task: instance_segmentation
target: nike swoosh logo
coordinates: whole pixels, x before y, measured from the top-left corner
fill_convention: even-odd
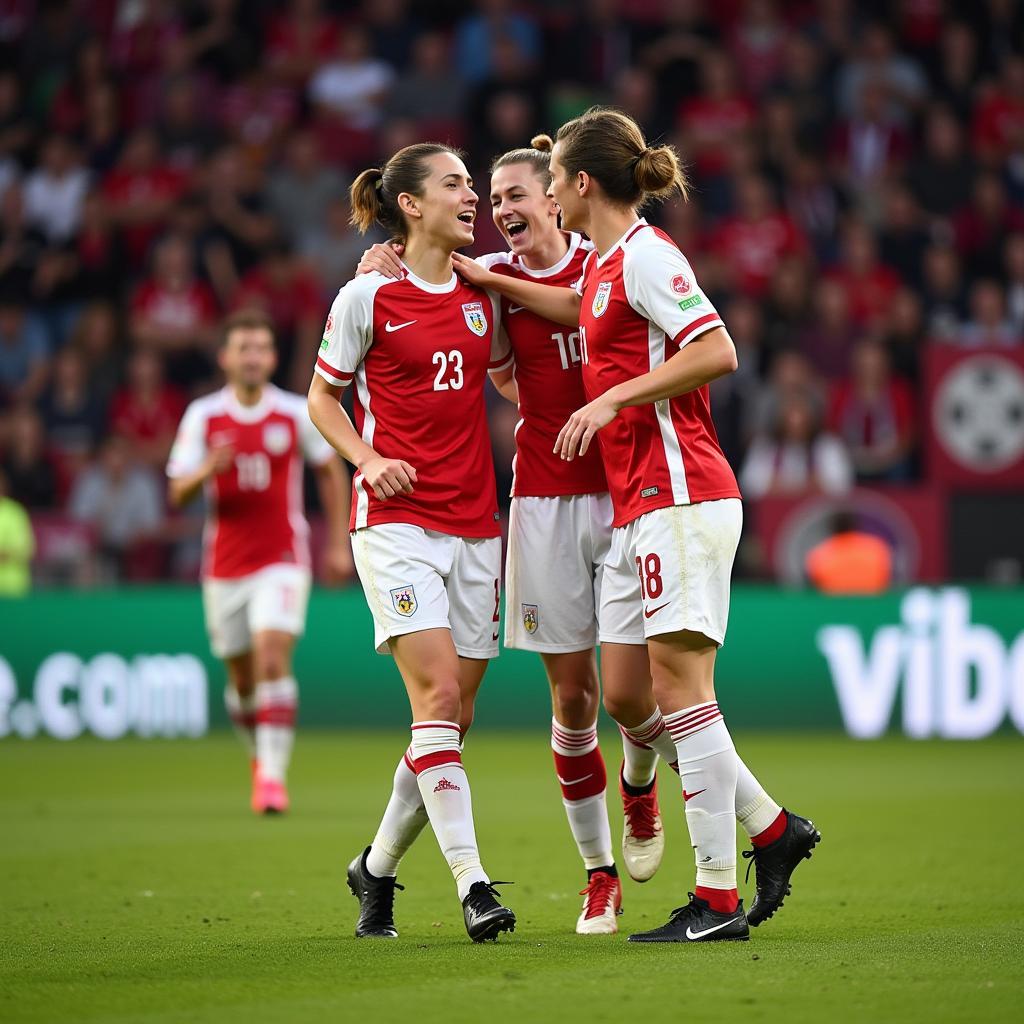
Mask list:
[[[733,923],[733,919],[716,926],[695,933],[689,925],[687,928],[686,935],[688,939],[695,940],[727,927]]]
[[[385,330],[390,333],[411,325],[416,323],[418,320],[414,320],[395,325],[391,324],[390,320],[385,323]]]
[[[592,777],[594,773],[589,773],[589,774],[578,779],[570,781],[568,780],[564,780],[561,776],[557,776],[560,783],[565,786],[572,786],[583,782]]]
[[[648,610],[646,607],[644,610],[644,614],[645,618],[650,618],[659,611],[664,608],[668,606],[668,602],[667,602],[653,609]]]
[[[514,306],[510,305],[509,310],[509,314],[513,314],[526,309],[528,307],[520,306]]]
[[[684,803],[706,791],[706,789],[704,789],[690,793],[686,792],[684,787],[683,792]]]
[[[498,640],[499,633],[493,633],[492,636],[492,641],[494,641]]]

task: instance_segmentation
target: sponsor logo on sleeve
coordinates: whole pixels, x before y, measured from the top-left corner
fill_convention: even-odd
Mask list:
[[[685,299],[679,301],[678,305],[681,310],[685,310],[701,304],[703,300],[700,295],[693,295]]]
[[[485,336],[488,328],[488,323],[484,311],[482,302],[463,303],[462,308],[467,326],[475,334],[480,337]]]
[[[686,297],[691,291],[693,286],[691,281],[685,274],[677,274],[671,278],[671,288],[675,293]]]
[[[539,609],[537,605],[529,604],[522,604],[523,620],[523,625],[527,632],[532,635],[536,632],[539,626]]]
[[[390,593],[393,605],[396,611],[401,615],[408,618],[414,614],[418,605],[413,585],[404,585],[397,588],[391,589]]]
[[[641,497],[646,498],[655,496],[659,494],[659,488],[656,486],[651,486],[641,490]]]
[[[598,287],[592,305],[592,313],[594,317],[601,317],[607,308],[612,288],[612,282],[602,282]]]

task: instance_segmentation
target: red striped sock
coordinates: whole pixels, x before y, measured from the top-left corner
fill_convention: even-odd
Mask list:
[[[702,886],[696,886],[695,896],[707,902],[712,909],[720,913],[734,913],[738,907],[738,889],[719,889]]]

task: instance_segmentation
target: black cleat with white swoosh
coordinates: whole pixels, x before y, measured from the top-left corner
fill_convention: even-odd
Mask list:
[[[690,893],[690,902],[685,906],[673,910],[669,922],[655,930],[629,935],[629,942],[658,942],[673,943],[727,941],[749,941],[749,931],[741,900],[735,912],[723,913],[713,910],[707,902]]]

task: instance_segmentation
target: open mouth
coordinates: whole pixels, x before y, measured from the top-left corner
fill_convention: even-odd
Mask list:
[[[457,219],[461,222],[470,226],[474,223],[474,215],[472,211],[467,211],[458,215]]]
[[[510,238],[513,238],[523,233],[528,228],[526,222],[520,221],[507,222],[505,228]]]

